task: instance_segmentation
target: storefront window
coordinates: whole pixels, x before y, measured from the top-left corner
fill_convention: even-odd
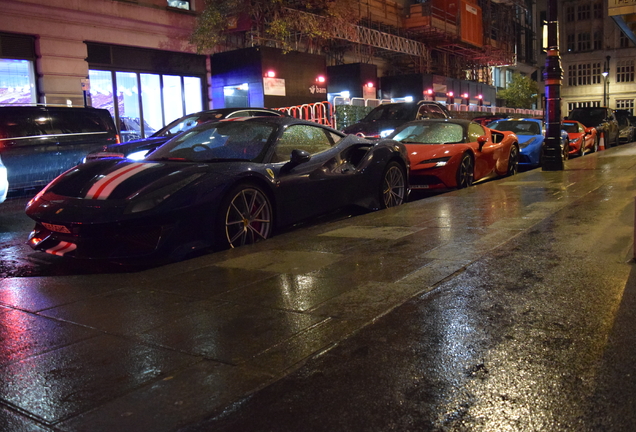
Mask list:
[[[137,74],[128,72],[116,72],[117,92],[117,96],[119,120],[118,125],[122,142],[138,139],[142,138],[139,98],[139,91],[137,83]]]
[[[202,86],[201,79],[196,77],[184,77],[184,90],[185,102],[186,114],[188,114],[201,111],[203,109],[202,92]]]
[[[0,59],[0,104],[26,105],[36,103],[37,101],[34,82],[33,67],[33,62],[29,60],[5,59]]]
[[[91,104],[93,107],[98,108],[107,109],[114,118],[115,116],[113,94],[113,88],[112,73],[109,71],[104,71],[90,70],[89,73],[90,86]]]
[[[168,123],[184,115],[183,108],[183,103],[181,81],[181,76],[163,75],[163,92],[164,104],[165,122]]]
[[[142,106],[144,121],[148,125],[144,130],[144,136],[147,137],[153,134],[156,130],[160,129],[164,126],[162,105],[161,100],[161,90],[160,75],[152,74],[140,74],[141,84]]]
[[[185,77],[174,75],[165,75],[130,72],[119,72],[89,70],[91,102],[93,107],[108,109],[119,128],[121,141],[127,141],[147,137],[170,122],[187,114],[201,111],[203,107],[202,79],[197,77]],[[116,82],[117,90],[112,92]],[[115,103],[114,94],[118,95]]]

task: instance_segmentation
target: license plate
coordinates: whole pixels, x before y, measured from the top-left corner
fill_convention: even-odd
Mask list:
[[[66,227],[62,225],[58,225],[46,223],[42,223],[42,225],[46,228],[51,231],[68,234],[70,234],[70,230]]]

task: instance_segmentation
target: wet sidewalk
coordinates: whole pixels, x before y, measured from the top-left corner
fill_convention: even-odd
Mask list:
[[[107,431],[353,431],[524,430],[636,430],[633,367],[635,281],[633,273],[634,199],[636,195],[636,145],[630,144],[566,162],[565,171],[545,172],[538,170],[409,203],[400,207],[291,231],[262,243],[137,273],[12,279],[0,280],[0,294],[3,350],[0,356],[0,424],[3,430]]]

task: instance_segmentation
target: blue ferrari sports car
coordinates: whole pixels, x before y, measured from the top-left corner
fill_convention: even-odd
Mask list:
[[[118,158],[103,158],[78,165],[56,178],[28,203],[26,212],[36,223],[27,243],[34,249],[65,257],[118,260],[153,259],[159,256],[180,259],[195,250],[235,247],[269,238],[278,228],[346,206],[355,205],[374,210],[400,205],[407,199],[409,165],[404,145],[392,140],[371,141],[314,123],[287,117],[255,117],[208,122],[193,128],[170,140],[140,161]]]
[[[505,118],[489,123],[488,128],[496,130],[514,132],[518,137],[520,149],[519,161],[519,165],[531,167],[536,167],[541,165],[542,159],[543,147],[545,140],[545,125],[542,119],[528,118]],[[561,130],[561,139],[560,143],[562,156],[564,160],[568,158],[569,152],[569,137],[566,131]]]

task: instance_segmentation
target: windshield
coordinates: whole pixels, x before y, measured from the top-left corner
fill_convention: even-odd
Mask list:
[[[364,121],[387,120],[402,120],[406,121],[415,119],[412,113],[415,105],[406,103],[401,103],[399,104],[391,104],[381,105],[372,110],[364,119]]]
[[[597,126],[604,122],[606,114],[606,110],[602,108],[597,109],[585,110],[573,110],[568,117],[569,119],[578,121],[586,126]]]
[[[196,162],[203,162],[237,160],[246,160],[255,161],[259,159],[265,151],[267,142],[275,129],[275,125],[257,122],[229,121],[208,123],[188,131],[168,142],[149,155],[145,160],[170,160]]]
[[[574,123],[563,123],[562,125],[562,129],[564,130],[568,133],[578,133],[579,131],[578,124]]]
[[[188,130],[206,121],[213,119],[220,119],[224,117],[220,113],[214,116],[208,113],[206,114],[193,114],[175,120],[152,135],[154,137],[169,137]]]
[[[541,128],[538,122],[530,121],[519,121],[501,120],[490,123],[488,127],[500,131],[509,131],[513,132],[518,135],[541,135],[542,133]]]
[[[435,123],[417,124],[409,125],[398,131],[392,138],[403,143],[414,144],[440,144],[461,143],[465,142],[464,135],[464,129],[461,125],[453,123],[443,123]]]

